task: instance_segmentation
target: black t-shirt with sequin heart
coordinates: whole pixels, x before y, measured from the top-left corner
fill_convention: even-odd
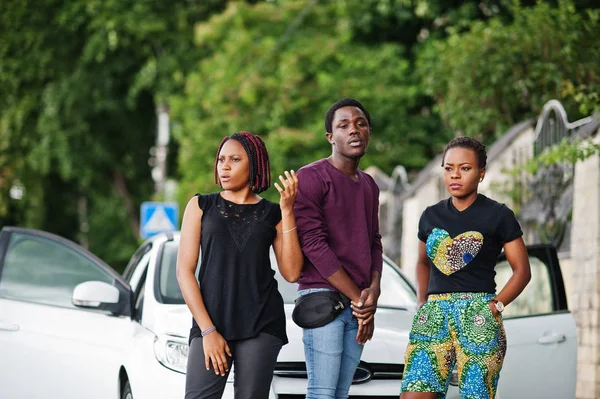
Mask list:
[[[281,211],[279,205],[264,199],[255,204],[237,204],[224,199],[218,192],[206,195],[198,195],[198,203],[203,212],[201,227],[201,266],[199,271],[198,280],[203,300],[209,315],[220,334],[227,340],[238,340],[252,338],[262,332],[273,335],[281,339],[283,344],[287,343],[285,314],[283,300],[278,288],[270,262],[270,248],[276,235],[276,226],[281,219]],[[197,323],[194,319],[189,340],[201,336]]]
[[[495,201],[479,193],[477,199],[465,210],[459,211],[453,206],[451,197],[427,208],[420,217],[418,238],[425,243],[431,267],[428,290],[428,294],[459,292],[482,292],[494,294],[496,289],[494,268],[504,244],[522,236],[522,231],[513,211],[503,204]]]

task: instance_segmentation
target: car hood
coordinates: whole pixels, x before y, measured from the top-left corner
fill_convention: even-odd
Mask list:
[[[150,329],[156,334],[164,334],[187,339],[189,336],[189,332],[192,325],[192,317],[191,313],[186,305],[161,305],[156,307],[153,328]]]
[[[378,308],[375,318],[375,331],[372,340],[367,343],[361,357],[363,361],[375,363],[403,363],[414,311],[399,309]],[[156,308],[153,330],[156,334],[163,334],[188,339],[193,317],[186,305],[161,305]],[[304,362],[304,352],[302,342],[302,329],[293,322],[291,316],[293,309],[293,304],[285,304],[287,332],[289,343],[282,348],[279,357],[279,361]]]
[[[366,362],[373,363],[404,363],[404,353],[408,343],[409,333],[411,328],[414,311],[399,309],[378,308],[375,317],[375,331],[372,339],[366,343],[361,359]],[[287,321],[287,332],[289,344],[284,346],[281,351],[278,358],[278,362],[305,362],[304,350],[302,343],[302,329],[293,322],[291,316],[293,309],[293,304],[285,305],[285,309]]]

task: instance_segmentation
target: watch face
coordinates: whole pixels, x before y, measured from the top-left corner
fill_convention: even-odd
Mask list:
[[[504,310],[504,306],[502,302],[496,301],[495,303],[496,309],[500,312],[502,312]]]

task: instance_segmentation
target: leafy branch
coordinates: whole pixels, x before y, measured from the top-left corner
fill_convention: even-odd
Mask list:
[[[580,161],[583,161],[596,154],[600,154],[600,144],[589,140],[564,138],[557,144],[547,148],[542,152],[528,161],[523,167],[528,172],[535,175],[540,168],[555,165],[567,163],[574,164]]]

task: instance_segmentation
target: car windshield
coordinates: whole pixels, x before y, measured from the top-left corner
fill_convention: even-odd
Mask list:
[[[399,272],[397,266],[393,265],[386,259],[384,259],[381,283],[381,295],[378,302],[378,307],[415,309],[416,305],[416,293],[412,287]],[[176,278],[176,264],[177,258],[178,242],[172,241],[168,241],[162,247],[161,254],[159,258],[159,266],[157,270],[158,286],[157,284],[159,300],[163,303],[174,304],[183,304],[185,303]],[[276,265],[277,265],[273,250],[271,253],[271,265],[276,270],[275,277],[278,283],[278,287],[285,303],[293,304],[297,296],[298,284],[285,281],[278,271]]]

